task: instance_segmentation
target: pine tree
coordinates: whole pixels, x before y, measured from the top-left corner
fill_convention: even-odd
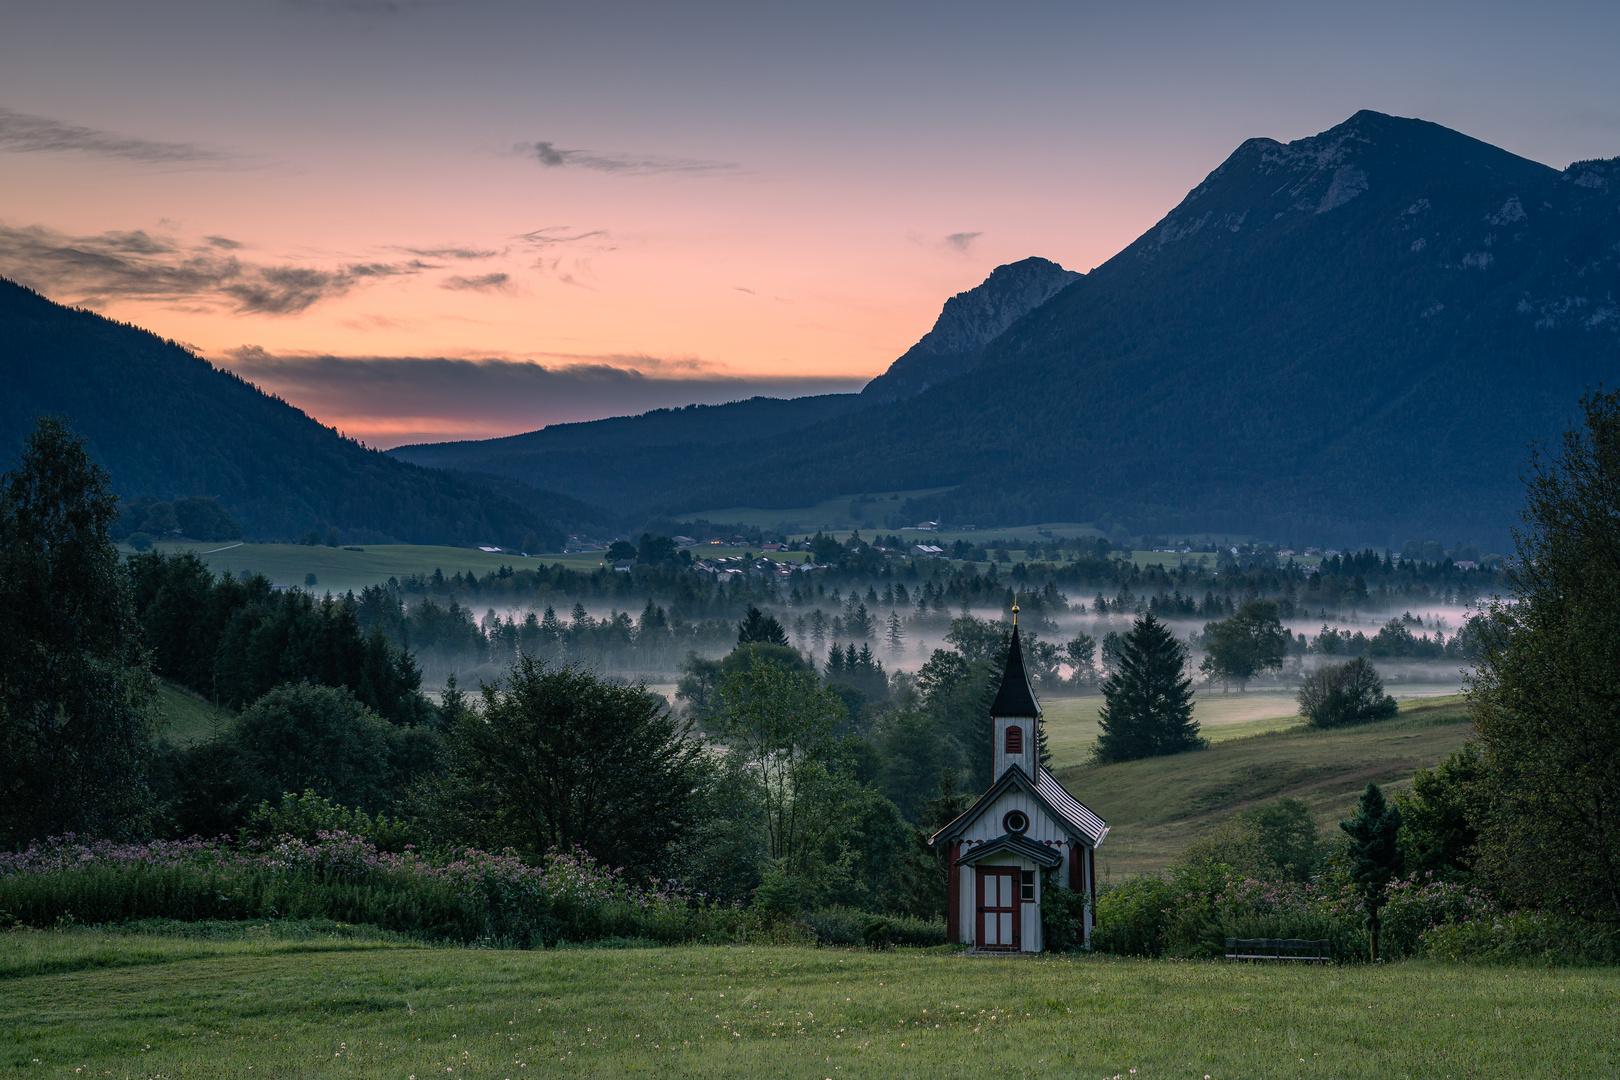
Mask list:
[[[1339,825],[1349,838],[1348,855],[1351,861],[1351,877],[1362,900],[1365,920],[1371,937],[1371,959],[1377,961],[1382,908],[1386,902],[1388,884],[1403,871],[1403,860],[1397,841],[1401,823],[1400,810],[1387,805],[1378,786],[1370,781],[1359,800],[1356,815]]]
[[[1203,748],[1206,744],[1199,734],[1199,725],[1192,717],[1191,679],[1185,674],[1186,650],[1164,625],[1150,613],[1139,618],[1130,632],[1121,639],[1118,670],[1109,676],[1102,689],[1106,700],[1100,712],[1101,729],[1092,757],[1098,763],[1116,762]]]

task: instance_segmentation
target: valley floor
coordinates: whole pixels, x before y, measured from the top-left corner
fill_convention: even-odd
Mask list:
[[[1413,962],[1377,966],[1272,968],[1201,962],[1154,962],[1102,958],[971,959],[941,951],[872,952],[763,946],[516,952],[424,947],[351,939],[212,941],[83,931],[0,934],[0,1069],[40,1077],[414,1077],[660,1076],[854,1078],[1007,1076],[1166,1077],[1456,1077],[1613,1075],[1620,1061],[1612,1035],[1620,1023],[1620,971],[1481,967]]]

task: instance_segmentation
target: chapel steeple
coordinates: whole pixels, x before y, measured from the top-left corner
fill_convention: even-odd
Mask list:
[[[1010,766],[1019,765],[1027,776],[1034,777],[1036,770],[1036,731],[1042,712],[1033,692],[1023,661],[1017,618],[1018,607],[1014,605],[1012,638],[1001,684],[990,710],[993,721],[994,739],[993,776],[999,778]]]

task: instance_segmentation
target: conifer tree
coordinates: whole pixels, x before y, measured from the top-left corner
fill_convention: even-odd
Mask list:
[[[1199,725],[1192,717],[1191,679],[1185,674],[1186,650],[1165,625],[1149,613],[1142,616],[1121,640],[1118,668],[1103,685],[1105,703],[1100,712],[1101,729],[1092,757],[1098,763],[1116,762],[1203,748],[1206,744],[1199,734]]]
[[[1365,919],[1371,938],[1371,959],[1377,961],[1382,908],[1386,902],[1388,884],[1403,871],[1403,859],[1397,843],[1401,822],[1400,810],[1387,805],[1378,786],[1370,781],[1359,800],[1356,815],[1339,825],[1349,838],[1348,854],[1351,861],[1350,876],[1361,897]]]
[[[108,530],[119,512],[106,472],[91,459],[83,443],[59,417],[42,417],[26,440],[18,468],[0,479],[0,761],[0,848],[67,831],[114,837],[139,832],[149,801],[146,779],[151,755],[149,703],[155,688],[141,645],[127,578]]]
[[[905,646],[904,641],[905,637],[902,620],[898,611],[891,611],[888,618],[887,643],[891,654],[898,656],[903,654]]]

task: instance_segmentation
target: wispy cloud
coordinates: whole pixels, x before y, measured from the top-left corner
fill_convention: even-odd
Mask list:
[[[598,229],[576,232],[569,226],[547,226],[518,235],[515,239],[535,246],[544,247],[573,244],[600,238],[604,240],[609,236],[606,230]]]
[[[717,363],[699,358],[622,355],[547,354],[540,360],[274,354],[252,345],[229,352],[225,366],[348,433],[376,445],[512,434],[560,423],[697,403],[715,404],[761,395],[783,397],[858,390],[864,378],[739,376]]]
[[[153,299],[227,305],[240,312],[273,315],[295,315],[322,301],[345,294],[361,282],[412,275],[420,269],[409,264],[355,262],[327,267],[249,263],[228,252],[242,245],[212,236],[202,245],[187,245],[140,230],[107,232],[90,236],[70,236],[38,226],[17,229],[0,223],[0,273],[53,297],[91,305],[117,299]]]
[[[563,149],[548,140],[515,144],[514,152],[532,158],[546,168],[577,168],[624,175],[680,174],[699,175],[735,173],[740,171],[740,165],[731,162],[653,155],[640,155],[624,153],[602,153],[580,149]]]
[[[455,259],[464,260],[481,260],[495,257],[499,254],[497,250],[450,246],[437,248],[400,248],[399,250],[425,258]]]
[[[441,288],[459,291],[511,292],[510,276],[502,271],[472,277],[453,275],[441,282]]]
[[[963,254],[969,253],[974,243],[984,233],[977,231],[972,232],[959,232],[947,235],[944,239],[944,243],[949,247]]]
[[[152,165],[175,167],[241,167],[250,164],[249,159],[233,152],[187,142],[166,142],[127,136],[0,108],[0,151],[24,153],[74,153]]]

